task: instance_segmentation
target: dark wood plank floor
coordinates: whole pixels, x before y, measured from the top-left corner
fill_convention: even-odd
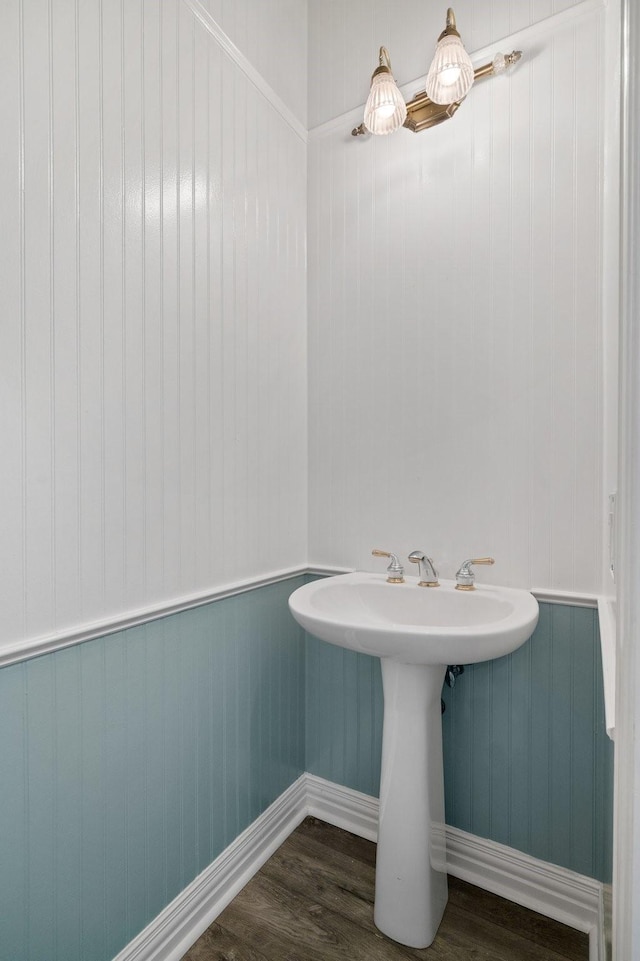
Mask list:
[[[382,935],[373,924],[375,845],[310,817],[294,832],[188,952],[182,961],[400,961],[412,958],[427,961],[588,961],[588,936],[454,878],[449,878],[449,901],[437,937],[429,949],[418,950],[401,946]]]

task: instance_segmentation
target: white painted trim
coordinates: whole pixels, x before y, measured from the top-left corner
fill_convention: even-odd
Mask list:
[[[640,961],[640,857],[640,698],[638,694],[640,682],[640,592],[637,587],[637,568],[640,545],[640,274],[640,183],[637,173],[640,163],[640,6],[636,0],[622,0],[622,73],[621,176],[621,259],[619,433],[619,474],[618,478],[616,576],[619,596],[616,679],[616,733],[614,807],[613,961]]]
[[[489,45],[470,53],[470,57],[476,66],[490,60],[498,51],[507,52],[513,49],[523,49],[523,61],[527,54],[527,48],[531,49],[539,38],[556,32],[570,23],[599,12],[607,6],[608,0],[581,0],[583,1],[533,24],[528,27],[507,36],[497,39]],[[340,131],[350,138],[350,130],[361,122],[364,111],[364,103],[310,129],[308,133],[308,140],[316,140]],[[419,91],[423,91],[427,74],[399,86],[401,92],[405,100],[409,100]],[[366,142],[367,137],[353,138],[358,142]]]
[[[307,815],[306,776],[302,775],[207,868],[170,903],[148,926],[115,957],[112,961],[179,961],[192,945]]]
[[[290,787],[132,941],[117,955],[114,961],[178,961],[305,817],[313,816],[373,842],[377,839],[378,799],[306,773]],[[604,961],[602,943],[603,885],[591,879],[531,857],[507,847],[447,826],[447,867],[448,873],[577,929],[589,933],[590,952],[589,961]]]
[[[474,836],[458,829],[447,826],[447,869],[450,874],[539,913],[589,934],[589,961],[604,961],[600,947],[602,917],[603,885],[595,880],[530,856],[501,844]]]
[[[618,519],[615,500],[612,508],[609,497],[617,494],[618,483],[619,403],[620,324],[621,264],[621,106],[621,0],[611,0],[608,6],[605,23],[604,46],[605,54],[602,84],[604,97],[603,140],[603,163],[601,189],[602,223],[602,294],[601,298],[602,360],[602,463],[601,467],[602,561],[602,594],[608,597],[615,597],[617,593],[615,578],[615,548]]]
[[[355,568],[325,566],[313,564],[309,566],[307,573],[312,575],[327,576],[335,576],[343,574],[353,573],[355,572]]]
[[[602,595],[598,599],[598,611],[602,660],[606,732],[611,739],[615,739],[617,606],[617,586],[615,577],[617,532],[620,521],[617,503],[619,443],[619,399],[621,259],[621,207],[620,200],[621,178],[621,0],[612,0],[608,6],[605,25],[604,116],[604,146],[602,190],[603,243],[602,248],[602,400],[602,463],[601,467],[602,489]],[[612,506],[609,499],[613,493],[616,497]]]
[[[305,782],[308,814],[365,839],[376,842],[378,831],[378,799],[311,774],[305,773]]]
[[[531,592],[539,602],[544,603],[595,609],[598,607],[598,595],[593,594],[558,591],[550,589],[532,588]]]
[[[204,28],[220,47],[242,72],[255,88],[276,111],[303,143],[307,143],[308,135],[305,127],[233,42],[214,19],[200,0],[182,0]]]
[[[176,598],[169,601],[121,614],[113,618],[84,623],[68,629],[48,635],[26,639],[0,649],[0,668],[118,632],[205,605],[209,603],[271,585],[306,574],[308,570],[306,565],[272,572],[262,575],[221,585],[206,591]]]
[[[616,693],[615,689],[616,669],[616,631],[615,600],[603,597],[598,600],[598,612],[602,660],[606,731],[611,740],[615,740],[615,707]]]

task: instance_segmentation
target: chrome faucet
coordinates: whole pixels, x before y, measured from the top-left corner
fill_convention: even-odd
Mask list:
[[[396,584],[404,582],[404,569],[399,560],[396,554],[384,551],[375,548],[372,552],[373,556],[390,558],[390,562],[387,568],[387,582]]]
[[[419,579],[418,586],[429,587],[439,587],[438,574],[434,566],[433,560],[420,551],[416,550],[411,553],[408,558],[412,563],[418,564],[419,570]]]
[[[475,590],[474,579],[475,581],[475,573],[472,569],[472,565],[493,565],[496,561],[491,557],[485,557],[483,558],[469,559],[464,562],[456,573],[456,589],[470,591]]]

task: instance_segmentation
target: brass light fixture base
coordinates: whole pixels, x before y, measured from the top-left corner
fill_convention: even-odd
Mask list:
[[[463,101],[459,101],[445,105],[433,103],[425,92],[417,94],[407,105],[407,117],[403,126],[416,133],[440,124],[453,116]]]

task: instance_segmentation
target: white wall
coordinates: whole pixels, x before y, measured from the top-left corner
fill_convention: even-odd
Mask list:
[[[600,327],[603,128],[601,101],[604,6],[599,0],[459,3],[455,14],[471,51],[534,23],[522,62],[509,78],[478,85],[454,120],[435,131],[377,142],[351,139],[380,42],[389,44],[397,77],[406,81],[423,71],[445,13],[413,0],[398,4],[313,0],[309,5],[309,120],[314,125],[354,107],[336,126],[315,127],[310,154],[310,548],[307,555],[305,310],[307,5],[289,0],[146,0],[139,4],[77,4],[70,0],[9,0],[0,7],[0,108],[2,349],[0,353],[0,429],[3,440],[0,645],[12,645],[306,562],[371,567],[370,547],[429,550],[447,575],[466,554],[495,552],[499,563],[485,578],[563,590],[595,591],[602,548]],[[543,18],[573,13],[583,16],[564,24]]]
[[[361,3],[331,4],[313,0],[310,4],[310,117],[319,122],[348,107],[357,109],[311,132],[309,193],[310,523],[310,555],[313,563],[374,568],[373,546],[406,553],[418,547],[434,556],[443,576],[451,576],[465,557],[493,554],[497,565],[478,571],[481,580],[560,591],[598,593],[601,579],[603,496],[601,480],[602,448],[601,300],[602,292],[603,73],[605,6],[597,0],[571,4],[457,3],[457,23],[470,51],[554,13],[558,17],[490,47],[479,62],[521,45],[525,56],[509,76],[480,82],[452,121],[417,136],[403,130],[388,138],[351,138],[349,131],[359,120],[378,45],[387,41],[399,80],[417,76],[415,63],[403,68],[404,51],[422,46],[425,67],[441,25],[422,27],[400,15],[418,10],[418,3],[394,5],[387,32],[380,1],[368,19]],[[320,74],[332,78],[321,95]]]
[[[2,548],[0,555],[0,644],[11,645],[237,580],[304,563],[306,556],[306,332],[305,328],[306,150],[304,126],[272,106],[280,95],[304,122],[304,97],[292,98],[286,84],[273,95],[253,65],[234,61],[223,50],[197,0],[146,0],[140,3],[76,3],[71,0],[5,0],[0,11],[1,310],[0,397]],[[282,17],[287,13],[288,41],[298,52],[289,65],[291,86],[306,92],[306,4],[291,18],[291,4],[280,4],[278,19],[266,18],[260,0],[242,4],[245,32],[234,22],[238,44],[250,54],[261,45],[246,42],[250,25],[259,24],[263,49],[278,49]]]

